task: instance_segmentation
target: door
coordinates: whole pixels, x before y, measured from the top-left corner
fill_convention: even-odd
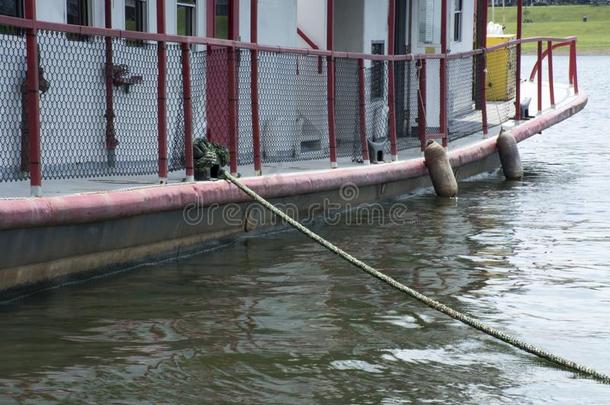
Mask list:
[[[207,139],[229,147],[229,73],[235,74],[235,70],[230,68],[229,59],[229,48],[209,46],[207,50],[206,64],[206,99]],[[206,9],[206,15],[207,37],[231,40],[238,40],[238,23],[239,19],[238,6],[239,0],[207,0]]]

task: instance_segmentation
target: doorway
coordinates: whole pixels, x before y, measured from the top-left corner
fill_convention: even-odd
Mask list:
[[[208,140],[229,146],[229,74],[236,74],[236,70],[230,70],[229,59],[230,53],[227,47],[208,46],[206,60],[207,65],[206,74],[206,110],[207,126],[206,135]],[[207,0],[206,9],[206,37],[221,39],[234,40],[239,40],[238,24],[239,18],[239,0]]]

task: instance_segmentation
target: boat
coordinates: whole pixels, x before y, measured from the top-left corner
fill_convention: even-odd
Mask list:
[[[157,0],[53,1],[17,0],[4,5],[0,17],[0,233],[0,299],[7,301],[68,282],[192,254],[243,236],[266,232],[282,225],[266,215],[236,187],[221,179],[195,180],[198,168],[193,145],[204,140],[227,150],[228,170],[265,198],[290,210],[295,217],[304,221],[324,215],[329,203],[341,210],[395,198],[431,185],[423,153],[430,141],[444,146],[456,177],[461,179],[498,170],[497,136],[507,130],[519,143],[574,115],[587,105],[587,95],[578,87],[576,38],[523,37],[520,22],[515,35],[487,35],[487,1],[359,0]],[[523,47],[533,45],[538,53],[533,70],[526,73],[522,61]],[[568,57],[554,59],[553,52],[567,49]],[[563,69],[568,77],[553,75]]]

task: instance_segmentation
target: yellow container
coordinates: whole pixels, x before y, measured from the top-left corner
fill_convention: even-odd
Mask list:
[[[514,48],[503,48],[488,53],[487,58],[487,101],[508,101],[515,97],[515,78],[516,70],[514,54]],[[489,35],[487,39],[487,47],[493,46],[510,41],[515,38],[515,35]]]

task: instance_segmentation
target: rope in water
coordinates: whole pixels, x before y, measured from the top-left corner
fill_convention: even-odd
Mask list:
[[[330,251],[369,274],[422,303],[486,334],[515,347],[565,368],[569,369],[607,384],[610,384],[610,377],[598,371],[548,352],[485,324],[467,315],[453,309],[410,288],[361,261],[319,236],[280,210],[245,185],[235,177],[225,172],[225,178],[257,202],[305,235]]]

